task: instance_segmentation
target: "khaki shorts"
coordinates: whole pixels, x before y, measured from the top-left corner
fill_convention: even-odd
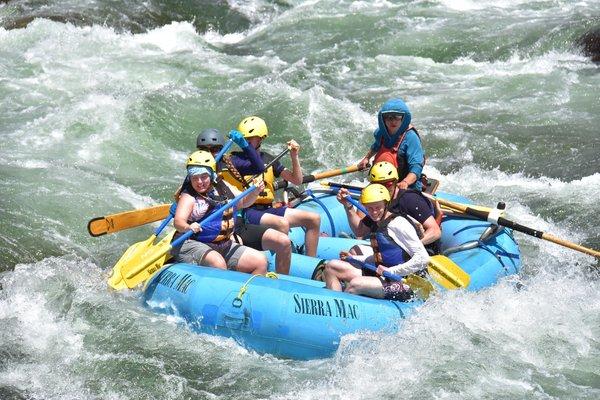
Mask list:
[[[246,250],[250,248],[246,246],[240,245],[229,240],[217,243],[205,243],[194,240],[186,240],[181,247],[172,249],[171,252],[177,262],[181,262],[186,263],[202,265],[203,260],[207,253],[211,251],[217,251],[224,259],[229,270],[237,270],[237,266],[241,257]]]

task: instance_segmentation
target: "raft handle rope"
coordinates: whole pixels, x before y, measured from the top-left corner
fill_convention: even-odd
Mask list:
[[[248,288],[248,286],[253,279],[259,276],[263,276],[267,278],[276,279],[278,279],[277,273],[273,272],[268,272],[265,274],[259,274],[251,276],[242,286],[239,291],[237,296],[233,299],[232,304],[233,307],[239,308],[243,305],[242,298],[244,294],[245,294]]]

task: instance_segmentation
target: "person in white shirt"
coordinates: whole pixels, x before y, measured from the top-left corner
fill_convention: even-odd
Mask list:
[[[324,272],[324,279],[328,288],[338,291],[343,291],[342,281],[346,283],[345,292],[364,295],[371,297],[406,301],[411,299],[414,294],[411,288],[405,283],[398,281],[392,281],[382,277],[384,271],[401,276],[405,276],[415,273],[422,273],[426,268],[429,261],[429,256],[412,223],[402,215],[391,213],[387,208],[390,198],[389,192],[382,184],[370,184],[362,190],[360,200],[368,212],[368,216],[361,218],[346,198],[348,192],[342,188],[338,194],[338,200],[344,205],[352,229],[357,237],[370,236],[372,246],[361,254],[352,257],[357,260],[374,264],[378,267],[375,273],[365,269],[358,269],[344,259],[349,255],[345,251],[340,254],[342,260],[332,260],[327,263]]]

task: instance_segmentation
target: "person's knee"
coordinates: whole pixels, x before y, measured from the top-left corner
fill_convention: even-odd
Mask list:
[[[290,225],[288,221],[284,218],[279,218],[279,220],[277,223],[277,230],[287,235],[290,229]]]
[[[277,230],[269,229],[263,237],[263,248],[268,250],[272,250],[276,252],[280,252],[291,251],[291,241],[288,235],[281,232]]]
[[[214,267],[224,269],[226,268],[226,264],[224,259],[223,258],[218,252],[214,251],[210,251],[205,254],[200,264]]]
[[[253,273],[258,274],[264,274],[267,272],[268,262],[266,255],[264,253],[257,251],[253,251],[252,257],[252,261],[251,262],[256,266]]]
[[[309,228],[317,228],[317,230],[320,226],[321,221],[321,217],[318,213],[310,212],[307,219]]]
[[[354,294],[360,294],[361,292],[361,286],[357,284],[351,280],[347,285],[345,290],[347,293]]]

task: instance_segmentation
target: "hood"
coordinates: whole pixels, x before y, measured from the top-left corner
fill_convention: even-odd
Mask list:
[[[407,106],[404,101],[398,98],[399,99],[391,99],[384,103],[378,113],[378,129],[384,141],[385,146],[389,148],[393,146],[399,138],[402,133],[407,129],[411,122],[411,114]],[[402,123],[396,132],[388,132],[383,119],[383,114],[388,112],[394,112],[404,114]]]

